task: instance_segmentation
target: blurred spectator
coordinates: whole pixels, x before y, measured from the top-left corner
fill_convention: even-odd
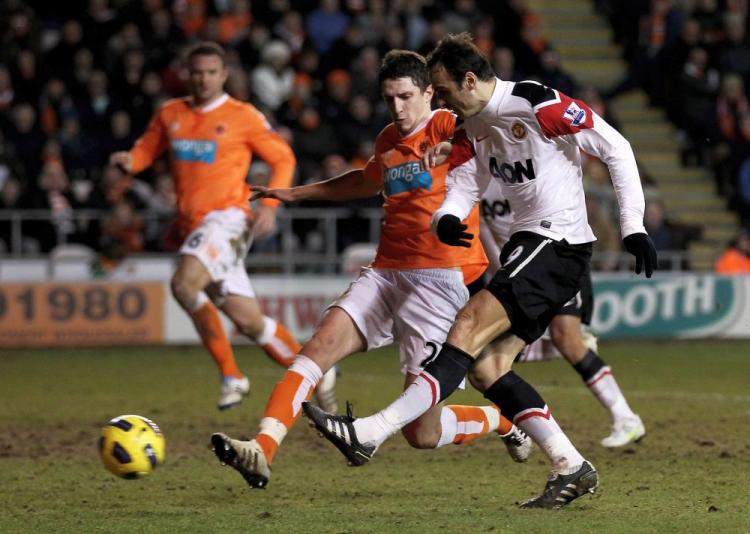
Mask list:
[[[50,161],[45,164],[39,179],[40,194],[35,194],[30,197],[29,208],[48,211],[51,216],[49,220],[36,220],[31,226],[30,235],[38,240],[42,252],[48,252],[58,244],[66,242],[76,241],[78,232],[75,222],[73,209],[83,207],[77,203],[70,188],[69,180],[61,163]]]
[[[308,36],[318,53],[323,54],[327,53],[335,41],[344,34],[349,22],[349,18],[347,14],[340,9],[340,5],[338,0],[320,0],[319,7],[314,10],[308,15],[306,27]]]
[[[29,244],[29,238],[23,234],[28,227],[28,223],[21,225],[19,234],[15,237],[12,220],[0,218],[0,253],[21,252],[38,252],[38,243],[35,241]],[[27,201],[24,197],[22,184],[18,179],[11,175],[5,178],[0,185],[0,210],[20,210],[28,207]],[[20,242],[15,241],[20,238]]]
[[[0,113],[4,113],[12,106],[15,97],[15,93],[12,79],[8,70],[5,65],[0,64]]]
[[[36,104],[36,96],[40,93],[44,79],[38,69],[37,59],[35,54],[31,50],[25,49],[20,51],[15,58],[15,62],[12,66],[13,85],[16,101],[22,101]]]
[[[750,156],[746,156],[746,158],[740,166],[737,179],[736,192],[736,196],[734,202],[739,214],[741,224],[745,229],[750,229]]]
[[[302,49],[305,43],[306,36],[303,19],[300,13],[296,11],[287,11],[273,27],[273,33],[284,41],[290,48],[293,54],[298,54]]]
[[[710,67],[708,52],[703,48],[698,47],[691,50],[681,78],[681,85],[683,89],[681,112],[684,118],[684,124],[689,142],[683,153],[683,161],[687,163],[696,162],[700,165],[706,161],[705,148],[717,139],[717,130],[715,108],[715,102],[720,81],[718,72]]]
[[[525,75],[515,67],[515,56],[512,50],[507,47],[495,47],[491,56],[493,68],[500,79],[507,81],[520,81],[525,79]]]
[[[64,118],[76,115],[77,111],[64,83],[60,78],[50,78],[46,84],[39,103],[41,126],[47,136],[56,135],[60,128]]]
[[[252,92],[259,107],[265,111],[276,111],[290,97],[293,87],[295,73],[289,64],[291,53],[287,44],[279,40],[275,40],[265,45],[262,54],[263,63],[254,69],[250,75]]]
[[[743,78],[746,84],[750,79],[750,45],[747,41],[746,28],[746,23],[743,17],[737,14],[728,14],[725,18],[726,41],[722,46],[719,52],[719,65],[723,72],[730,72],[735,73]]]
[[[742,230],[737,236],[727,247],[717,261],[715,265],[715,270],[718,274],[727,275],[746,275],[750,274],[750,232],[747,230]]]
[[[380,56],[378,50],[373,46],[366,46],[360,52],[357,58],[351,63],[352,93],[362,95],[367,97],[373,105],[377,105],[381,100],[380,88],[378,80],[378,75],[380,64]]]
[[[6,137],[7,142],[12,145],[17,159],[21,164],[25,178],[33,185],[33,180],[39,173],[41,169],[40,156],[45,137],[38,124],[36,111],[32,106],[26,103],[22,103],[13,107],[11,111],[11,118],[12,122],[9,126]]]
[[[102,222],[99,248],[108,259],[117,261],[133,253],[142,252],[144,248],[144,239],[142,234],[143,220],[137,215],[128,201],[123,199],[115,204]]]
[[[323,56],[322,65],[323,72],[328,72],[334,69],[341,69],[346,70],[357,57],[365,45],[365,36],[363,31],[357,23],[352,23],[347,26],[345,33],[332,44],[327,53]]]
[[[385,125],[381,125],[373,120],[373,112],[371,103],[364,95],[355,95],[350,102],[346,118],[342,123],[339,131],[343,141],[343,150],[344,154],[347,159],[351,158],[356,152],[358,147],[366,140],[374,138]]]
[[[541,67],[539,79],[544,85],[557,89],[567,95],[575,95],[577,86],[573,77],[562,69],[561,65],[560,54],[553,48],[549,47],[541,53],[540,60]]]
[[[662,253],[676,252],[680,253],[687,251],[690,243],[701,238],[703,231],[701,227],[672,222],[665,217],[664,204],[659,200],[646,201],[644,217],[644,225],[659,254],[658,270],[672,270],[677,269],[690,270],[689,262],[684,257],[679,264],[675,264],[674,258]]]
[[[100,70],[95,70],[91,74],[87,83],[86,95],[77,100],[76,106],[81,124],[94,139],[98,141],[109,131],[111,117],[118,105],[110,95],[108,88],[108,79],[106,73]]]
[[[337,126],[345,119],[351,96],[351,77],[344,69],[337,69],[332,71],[326,76],[325,87],[325,92],[321,100],[321,114],[325,121]]]
[[[67,80],[67,78],[73,70],[74,65],[73,61],[78,51],[84,48],[83,35],[83,29],[80,23],[76,20],[71,19],[64,22],[62,28],[61,37],[57,44],[45,55],[45,66],[50,69],[50,74]]]
[[[250,10],[250,4],[249,0],[230,0],[230,5],[229,10],[220,16],[218,23],[218,41],[224,45],[230,45],[242,39],[246,36],[252,21],[252,14]]]

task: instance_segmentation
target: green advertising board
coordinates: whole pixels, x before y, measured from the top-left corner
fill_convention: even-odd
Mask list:
[[[659,276],[651,279],[618,277],[605,275],[594,275],[595,306],[591,327],[600,338],[679,338],[702,337],[750,337],[750,311],[747,306],[750,301],[750,279],[746,277],[721,277],[710,274],[682,274]]]

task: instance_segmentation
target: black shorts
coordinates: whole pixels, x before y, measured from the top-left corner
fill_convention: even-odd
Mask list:
[[[584,325],[590,325],[593,312],[593,289],[591,275],[588,271],[583,280],[580,291],[571,299],[560,308],[557,315],[570,315],[579,317]]]
[[[502,249],[501,256],[502,267],[489,282],[486,288],[499,300],[508,315],[511,325],[510,331],[528,344],[542,336],[552,319],[580,290],[588,273],[592,249],[591,243],[571,245],[564,241],[559,242],[531,232],[514,233]]]

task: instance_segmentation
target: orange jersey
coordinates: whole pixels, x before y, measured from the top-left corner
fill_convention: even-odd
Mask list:
[[[384,217],[377,254],[372,266],[382,268],[406,269],[462,267],[466,284],[477,279],[486,269],[488,262],[479,240],[479,212],[476,206],[464,222],[468,225],[467,231],[474,235],[470,248],[454,247],[441,242],[430,230],[431,217],[443,202],[446,192],[445,180],[448,169],[448,162],[425,172],[421,166],[421,157],[426,148],[451,138],[455,127],[455,116],[446,110],[435,110],[425,124],[407,137],[401,137],[395,125],[390,124],[378,135],[375,145],[375,153],[366,166],[364,172],[366,178],[383,184],[384,206]]]
[[[246,180],[253,153],[257,153],[273,170],[268,186],[285,188],[291,185],[296,162],[290,147],[280,136],[273,131],[261,113],[251,105],[225,95],[203,108],[192,107],[190,97],[167,101],[153,116],[145,132],[136,142],[131,151],[133,172],[137,173],[150,166],[157,157],[168,150],[177,199],[177,212],[182,232],[188,232],[198,225],[209,211],[238,207],[249,213],[249,187]],[[279,201],[263,198],[263,205],[277,206]]]

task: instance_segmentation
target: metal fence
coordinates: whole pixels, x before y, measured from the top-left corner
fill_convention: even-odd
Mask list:
[[[354,216],[360,221],[366,221],[365,242],[376,243],[379,237],[382,214],[382,208],[357,208],[337,207],[315,208],[283,207],[277,213],[277,231],[268,238],[256,242],[246,260],[249,271],[289,274],[304,273],[315,273],[328,274],[340,272],[348,251],[341,247],[342,237],[348,230],[347,224]],[[24,225],[38,221],[50,222],[56,230],[58,246],[69,242],[65,229],[69,222],[79,225],[103,220],[109,212],[97,210],[72,210],[63,221],[58,220],[47,210],[0,210],[0,223],[5,231],[5,249],[0,251],[0,257],[29,258],[44,256],[41,252],[24,248]],[[682,271],[688,265],[710,265],[721,251],[717,250],[709,253],[697,254],[684,251],[658,251],[662,270]],[[595,254],[593,260],[594,270],[601,270],[601,265],[614,266],[614,271],[628,271],[632,269],[633,258],[628,253],[621,252],[608,255]],[[138,213],[146,227],[153,225],[159,226],[168,222],[163,215],[148,211]],[[304,232],[317,234],[316,246],[310,248],[299,241],[300,228]]]

